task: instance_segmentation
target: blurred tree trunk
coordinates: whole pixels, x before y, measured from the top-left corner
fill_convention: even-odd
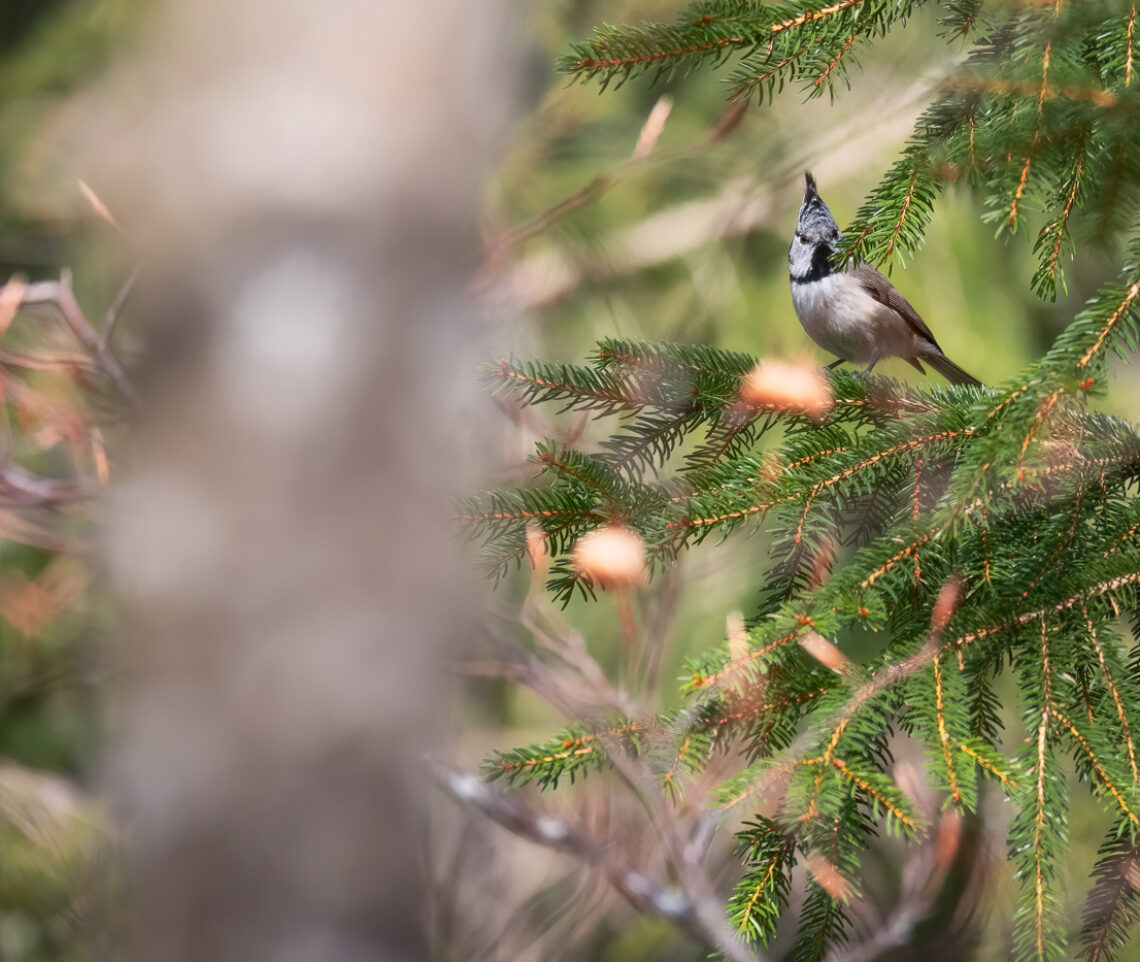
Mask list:
[[[145,400],[137,471],[112,512],[110,550],[125,609],[122,686],[107,774],[129,841],[129,960],[344,960],[424,958],[417,823],[423,809],[421,759],[448,704],[440,666],[464,629],[461,577],[448,527],[447,497],[462,484],[453,432],[477,430],[465,412],[473,313],[463,293],[477,242],[474,229],[479,177],[507,120],[513,63],[502,5],[335,3],[213,0],[164,8],[141,58],[103,93],[117,131],[102,179],[142,243],[147,286],[138,302],[150,348],[136,375]]]

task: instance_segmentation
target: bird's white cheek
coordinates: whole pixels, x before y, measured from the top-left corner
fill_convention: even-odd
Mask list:
[[[793,239],[788,258],[790,273],[795,276],[801,275],[810,270],[811,262],[811,247],[797,238]]]

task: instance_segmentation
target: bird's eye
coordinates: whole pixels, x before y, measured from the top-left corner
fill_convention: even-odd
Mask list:
[[[797,231],[795,235],[795,239],[803,243],[808,243],[808,238],[802,233]]]

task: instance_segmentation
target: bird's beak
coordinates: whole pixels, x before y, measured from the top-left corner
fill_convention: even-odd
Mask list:
[[[815,180],[810,171],[804,171],[806,184],[805,193],[805,201],[813,196],[818,196],[818,194]]]

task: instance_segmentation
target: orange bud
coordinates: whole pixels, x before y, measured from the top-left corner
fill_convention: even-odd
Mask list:
[[[942,632],[960,601],[962,585],[960,578],[956,575],[950,578],[941,588],[933,609],[931,621],[933,629],[937,632]]]
[[[909,801],[917,807],[921,807],[924,801],[929,794],[922,774],[911,761],[903,760],[896,762],[893,771],[893,778],[895,782]]]
[[[834,672],[839,673],[845,672],[850,667],[850,660],[833,644],[814,631],[810,630],[799,636],[799,644],[807,653],[825,667]]]
[[[939,823],[934,855],[935,867],[944,872],[948,870],[957,854],[962,836],[962,817],[952,809],[948,809],[943,813]]]
[[[80,179],[78,185],[80,191],[98,216],[114,227],[118,227],[114,217],[104,203],[90,186]]]
[[[90,439],[96,477],[101,485],[107,485],[109,481],[109,465],[105,446],[102,434],[98,427],[92,427],[90,434]]]
[[[815,853],[808,857],[806,866],[814,881],[833,898],[844,903],[848,902],[852,896],[851,886],[832,863],[819,853]]]
[[[792,364],[777,360],[763,358],[747,376],[742,387],[741,396],[746,403],[764,408],[805,413],[816,419],[821,419],[834,405],[830,387],[823,373],[814,365],[807,363]]]
[[[726,627],[729,651],[731,660],[735,662],[745,659],[749,652],[748,635],[743,616],[741,612],[735,611],[728,614],[726,618]]]
[[[526,526],[526,547],[532,567],[539,577],[546,574],[548,553],[545,536],[540,524],[532,520]]]
[[[27,279],[21,275],[13,275],[0,290],[0,335],[4,334],[20,306],[27,287]]]
[[[633,154],[633,160],[643,160],[651,154],[663,130],[667,119],[673,107],[673,98],[666,93],[659,97],[647,118],[640,132]]]
[[[578,571],[587,576],[604,588],[644,584],[646,577],[646,561],[643,541],[634,531],[618,526],[612,525],[591,531],[579,538],[572,552],[573,562]]]

